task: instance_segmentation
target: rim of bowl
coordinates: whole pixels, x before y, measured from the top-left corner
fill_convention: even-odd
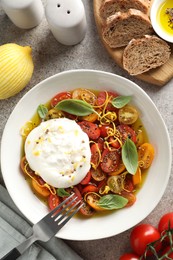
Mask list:
[[[161,37],[163,39],[171,43],[173,43],[173,34],[172,36],[165,32],[159,24],[157,20],[157,13],[160,6],[164,1],[165,3],[165,0],[154,0],[154,1],[151,7],[150,13],[150,17],[153,28],[157,35]]]

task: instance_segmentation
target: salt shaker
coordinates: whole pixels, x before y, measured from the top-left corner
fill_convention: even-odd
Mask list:
[[[1,0],[2,7],[4,11],[12,22],[18,27],[24,29],[29,29],[34,27],[38,25],[41,21],[43,17],[44,13],[44,8],[41,0]]]
[[[80,0],[47,0],[47,4],[45,10],[45,15],[50,29],[56,39],[61,43],[65,45],[74,45],[82,41],[85,36],[86,32],[86,18],[84,6],[82,1]]]

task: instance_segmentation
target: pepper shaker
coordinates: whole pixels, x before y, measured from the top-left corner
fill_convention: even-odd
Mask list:
[[[65,45],[74,45],[82,41],[85,36],[86,32],[86,18],[84,6],[82,1],[80,0],[47,0],[47,4],[45,9],[45,13],[49,27],[55,38],[61,43]]]
[[[18,27],[24,29],[28,29],[32,28],[36,26],[40,23],[42,19],[44,14],[44,10],[43,5],[41,0],[1,0],[2,7],[4,11],[12,22]]]

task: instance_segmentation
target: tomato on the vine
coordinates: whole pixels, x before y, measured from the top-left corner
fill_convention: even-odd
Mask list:
[[[161,218],[158,225],[158,229],[160,233],[164,232],[165,231],[169,229],[167,228],[173,228],[173,212],[168,212],[170,213],[167,213],[161,217]]]
[[[149,224],[140,224],[133,229],[130,235],[130,240],[131,246],[134,252],[140,256],[144,254],[148,244],[157,240],[160,239],[161,236],[158,230],[153,226]],[[158,243],[155,248],[157,252],[161,249],[161,243]],[[151,255],[152,254],[150,250],[149,252],[148,250],[147,255]]]
[[[119,260],[139,260],[139,256],[133,253],[126,253],[122,255]]]
[[[161,255],[164,256],[162,255],[169,254],[166,256],[170,257],[169,258],[170,259],[173,259],[173,252],[169,253],[169,252],[171,248],[169,245],[168,247],[166,247],[163,251]],[[163,258],[163,260],[169,259],[168,258]]]

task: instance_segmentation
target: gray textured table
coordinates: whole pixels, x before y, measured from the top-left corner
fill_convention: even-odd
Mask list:
[[[157,107],[163,118],[167,126],[171,138],[171,142],[173,142],[173,80],[168,83],[163,87],[154,86],[131,77],[124,71],[117,66],[107,53],[102,44],[97,33],[93,13],[92,0],[88,0],[84,2],[87,19],[87,33],[85,38],[80,44],[70,47],[59,44],[55,39],[49,29],[46,19],[44,18],[39,26],[30,30],[23,30],[18,28],[9,20],[0,7],[0,45],[10,42],[14,42],[21,45],[30,45],[33,50],[33,56],[35,67],[33,76],[29,84],[25,89],[15,96],[6,100],[0,100],[0,137],[1,138],[4,127],[7,120],[14,107],[23,95],[35,85],[46,78],[62,71],[73,69],[95,69],[102,70],[114,73],[130,79],[138,84],[151,98]],[[65,241],[74,249],[86,260],[118,260],[120,255],[125,252],[129,251],[129,236],[131,229],[121,234],[110,238],[94,241],[86,241],[82,242],[78,241]],[[152,212],[143,222],[155,225],[161,215],[171,210],[173,211],[173,170],[167,188],[160,202]]]

